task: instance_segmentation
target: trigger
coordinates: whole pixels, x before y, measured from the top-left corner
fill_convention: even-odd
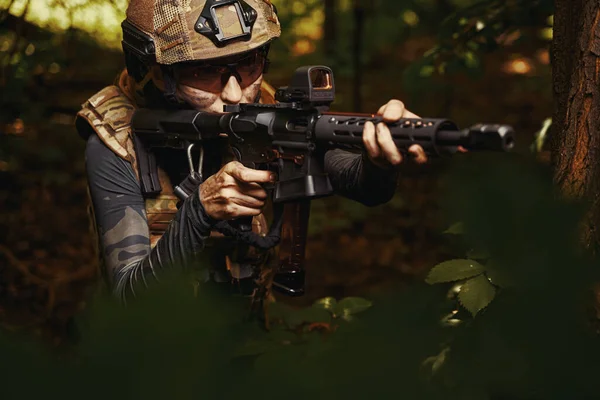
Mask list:
[[[235,158],[238,162],[242,162],[242,156],[240,150],[236,147],[232,147],[231,149],[233,154]]]

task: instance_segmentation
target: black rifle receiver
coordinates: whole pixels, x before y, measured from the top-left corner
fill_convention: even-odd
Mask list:
[[[278,177],[278,181],[267,189],[272,189],[272,200],[275,205],[290,202],[305,202],[304,212],[308,213],[308,200],[330,195],[334,191],[323,167],[323,158],[326,151],[337,147],[357,152],[363,149],[362,132],[367,120],[377,124],[384,121],[381,116],[370,114],[327,112],[335,97],[335,87],[332,69],[325,66],[305,66],[296,70],[289,87],[278,88],[275,95],[276,104],[247,103],[224,106],[224,113],[211,113],[192,110],[163,110],[137,109],[133,115],[132,126],[137,152],[148,155],[149,162],[139,162],[143,190],[147,193],[158,193],[161,189],[152,169],[143,171],[143,167],[153,166],[151,147],[171,147],[184,149],[191,143],[200,143],[226,135],[237,159],[247,167],[275,171]],[[386,123],[399,150],[405,154],[414,143],[420,145],[429,157],[455,153],[459,145],[470,151],[510,151],[514,146],[514,130],[508,125],[480,124],[461,130],[450,120],[433,118],[405,118],[393,123]],[[302,294],[304,285],[303,254],[305,243],[300,243],[301,259],[287,269],[283,267],[274,285],[289,295]],[[218,229],[251,245],[263,248],[275,246],[279,241],[282,212],[278,212],[273,223],[270,240],[253,236],[251,231],[241,234],[224,221]]]

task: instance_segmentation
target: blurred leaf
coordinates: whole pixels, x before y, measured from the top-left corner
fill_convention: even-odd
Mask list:
[[[464,56],[465,64],[468,68],[475,68],[479,66],[479,60],[476,55],[473,52],[470,51],[466,52]]]
[[[444,231],[443,233],[450,234],[463,234],[464,232],[464,226],[463,222],[459,222],[454,224]]]
[[[426,65],[420,69],[419,75],[422,77],[427,77],[431,76],[435,72],[435,68],[434,66]]]
[[[490,283],[485,275],[480,275],[467,281],[462,287],[458,297],[461,304],[474,316],[479,312],[489,305],[496,295],[496,288]]]
[[[327,310],[333,312],[337,304],[337,300],[333,297],[326,297],[317,300],[313,303],[313,307],[326,309]]]
[[[532,144],[530,148],[532,152],[542,152],[544,145],[547,141],[547,134],[550,127],[552,123],[552,118],[547,118],[549,119],[544,120],[542,127],[535,135],[535,140]]]
[[[335,315],[343,317],[345,316],[346,318],[352,315],[362,312],[366,310],[372,306],[372,302],[363,298],[355,297],[346,297],[338,302],[335,308]]]
[[[435,375],[444,364],[446,360],[447,356],[450,351],[450,347],[446,347],[437,355],[428,357],[422,362],[421,366],[431,373],[431,375]]]
[[[446,360],[446,358],[449,352],[450,352],[450,348],[448,347],[442,350],[442,351],[435,359],[432,366],[432,373],[434,374],[442,367]]]
[[[473,277],[479,275],[485,271],[484,267],[476,261],[467,259],[455,259],[440,263],[431,269],[425,281],[430,284],[449,282],[460,280]]]

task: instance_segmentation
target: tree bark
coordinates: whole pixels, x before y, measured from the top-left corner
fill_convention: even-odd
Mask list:
[[[566,198],[589,201],[589,209],[583,223],[583,246],[595,253],[600,249],[600,183],[600,0],[555,0],[554,32],[552,50],[554,105],[551,149],[555,183]]]

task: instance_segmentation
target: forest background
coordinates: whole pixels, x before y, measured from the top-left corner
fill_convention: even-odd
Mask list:
[[[509,124],[518,132],[516,155],[463,155],[449,159],[435,159],[425,166],[403,165],[396,196],[385,206],[369,208],[339,197],[314,201],[309,228],[307,295],[298,299],[282,298],[273,313],[282,326],[276,337],[257,333],[234,357],[240,384],[228,387],[232,365],[221,361],[239,339],[231,337],[225,317],[172,287],[147,296],[125,311],[103,303],[95,308],[90,300],[99,283],[92,237],[89,230],[83,150],[85,145],[74,130],[73,116],[87,98],[114,80],[123,63],[120,48],[120,24],[127,4],[119,0],[4,0],[0,14],[0,317],[4,330],[23,338],[32,335],[61,348],[80,336],[85,368],[77,369],[79,383],[73,395],[100,374],[114,377],[97,395],[111,394],[118,387],[123,396],[162,398],[177,384],[182,397],[197,390],[261,391],[273,395],[280,389],[295,399],[317,391],[336,395],[366,393],[384,398],[403,393],[409,398],[560,398],[574,389],[597,394],[593,376],[596,371],[595,316],[585,300],[595,275],[593,263],[570,247],[582,208],[555,200],[545,136],[553,110],[550,46],[553,33],[553,5],[551,1],[393,0],[358,1],[344,0],[275,0],[284,33],[271,49],[272,66],[266,79],[275,87],[286,85],[297,66],[320,63],[334,68],[337,94],[334,111],[374,112],[391,98],[400,99],[419,116],[450,118],[463,128],[482,121]],[[42,372],[53,360],[38,361],[42,350],[18,347],[11,359],[9,392],[24,393],[20,373],[39,363]],[[49,387],[66,395],[59,373],[75,373],[67,363],[40,378]],[[158,386],[143,390],[130,383],[161,370]],[[141,362],[139,355],[150,348],[154,353]],[[77,329],[73,318],[83,317],[86,322]],[[353,319],[349,316],[369,308],[368,312]],[[155,334],[141,341],[150,328]],[[351,297],[344,303],[332,300]]]

